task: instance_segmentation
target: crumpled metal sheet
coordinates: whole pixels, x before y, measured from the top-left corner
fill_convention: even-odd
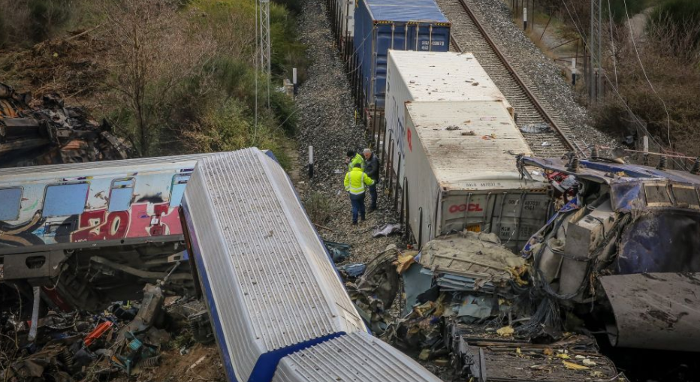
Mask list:
[[[599,277],[613,310],[616,322],[613,333],[608,335],[615,346],[680,351],[700,351],[700,298],[700,273],[646,273],[642,274],[615,275]]]
[[[511,269],[516,269],[525,266],[525,260],[514,254],[500,243],[495,234],[476,233],[467,231],[456,235],[447,235],[427,243],[421,252],[420,264],[435,273],[447,273],[489,281],[495,284],[505,282],[512,279]]]
[[[324,240],[324,244],[329,253],[330,253],[331,257],[335,263],[339,263],[345,261],[350,255],[350,251],[351,245],[347,244],[327,241]]]
[[[393,233],[399,232],[401,229],[401,225],[399,224],[387,224],[374,230],[372,236],[375,238],[382,236],[388,236]]]
[[[668,209],[661,211],[645,214],[639,217],[626,228],[622,236],[619,254],[615,261],[615,267],[618,273],[623,274],[662,272],[700,272],[700,234],[700,215],[694,212]]]

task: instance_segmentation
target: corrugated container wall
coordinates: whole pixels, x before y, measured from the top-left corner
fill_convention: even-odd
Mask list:
[[[338,24],[338,32],[341,37],[341,41],[348,39],[351,41],[354,34],[354,14],[356,6],[355,0],[334,0],[337,8],[336,15],[334,15]]]
[[[534,232],[544,224],[548,215],[549,198],[544,182],[522,180],[516,166],[516,155],[521,154],[530,155],[530,150],[507,110],[500,101],[479,101],[455,102],[446,101],[442,102],[414,102],[406,104],[407,148],[406,153],[407,220],[417,241],[422,245],[442,234],[465,229],[480,232],[495,232],[507,247],[514,250],[521,248]]]
[[[376,106],[379,110],[383,109],[386,84],[387,56],[389,49],[418,51],[430,51],[445,52],[449,50],[450,36],[450,23],[433,0],[358,0],[355,12],[355,20],[354,46],[362,72],[361,87],[365,101],[364,107],[370,108]]]
[[[445,53],[423,52],[408,52],[392,50],[389,54],[385,111],[386,131],[384,139],[384,149],[386,153],[392,153],[391,160],[393,169],[399,180],[403,179],[405,159],[404,153],[406,138],[404,103],[411,101],[501,101],[512,117],[513,109],[499,89],[471,53],[462,54],[450,52]]]

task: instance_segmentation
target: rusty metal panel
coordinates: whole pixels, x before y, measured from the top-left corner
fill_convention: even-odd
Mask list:
[[[626,347],[686,351],[700,351],[700,273],[649,273],[647,274],[637,274],[606,276],[600,278],[602,284],[614,311],[616,326],[609,335],[612,343],[617,346]]]

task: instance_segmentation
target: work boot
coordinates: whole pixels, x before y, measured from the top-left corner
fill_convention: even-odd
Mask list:
[[[358,224],[357,221],[353,221],[352,224],[353,225],[357,225]]]
[[[375,207],[370,207],[368,211],[368,213],[372,213],[376,211],[378,209]]]

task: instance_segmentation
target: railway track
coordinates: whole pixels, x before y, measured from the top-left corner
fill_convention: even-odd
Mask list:
[[[451,34],[452,49],[459,52],[472,52],[476,58],[511,104],[517,114],[516,124],[519,128],[532,129],[542,126],[549,126],[549,130],[544,132],[524,132],[523,135],[536,156],[549,157],[560,156],[568,152],[574,151],[580,156],[586,157],[585,151],[585,143],[575,141],[573,132],[571,127],[563,121],[561,117],[554,112],[548,111],[532,90],[536,87],[526,79],[519,75],[481,25],[477,17],[471,10],[465,0],[437,0],[443,12],[452,23]]]

